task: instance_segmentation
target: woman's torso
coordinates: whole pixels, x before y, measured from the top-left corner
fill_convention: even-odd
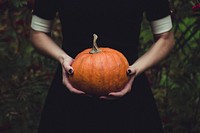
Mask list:
[[[102,1],[96,0],[88,0],[84,1],[80,0],[76,0],[70,1],[60,0],[59,6],[59,15],[61,20],[63,36],[63,48],[70,56],[74,57],[81,51],[87,48],[92,47],[93,35],[95,32],[99,37],[97,41],[99,47],[108,47],[116,49],[123,53],[132,64],[137,57],[137,50],[139,43],[139,37],[140,29],[143,13],[141,2],[138,0],[122,0],[124,1],[118,0],[113,1],[101,0]]]

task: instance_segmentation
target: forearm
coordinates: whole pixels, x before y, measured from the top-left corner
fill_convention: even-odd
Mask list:
[[[161,61],[169,54],[172,49],[174,45],[174,43],[173,32],[167,32],[162,34],[151,48],[135,62],[133,64],[131,67],[134,67],[136,71],[136,75],[137,75],[143,72],[148,69],[157,64]]]
[[[62,63],[65,58],[72,58],[70,57],[61,49],[59,45],[58,45],[46,34],[45,33],[32,30],[31,33],[31,39],[30,37],[32,44],[33,42],[33,46],[43,54],[51,57],[61,63]]]

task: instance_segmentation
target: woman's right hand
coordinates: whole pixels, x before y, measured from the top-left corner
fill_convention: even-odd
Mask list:
[[[84,92],[79,90],[73,87],[69,81],[68,77],[70,76],[68,75],[72,75],[74,71],[71,65],[73,61],[73,58],[69,57],[65,57],[67,58],[64,58],[62,64],[61,62],[62,70],[62,79],[63,83],[66,87],[67,88],[68,88],[70,92],[81,95],[83,95],[86,93]]]

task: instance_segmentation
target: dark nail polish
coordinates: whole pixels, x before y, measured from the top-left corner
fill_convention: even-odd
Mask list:
[[[129,70],[127,72],[128,75],[131,75],[131,72],[133,71]]]
[[[73,74],[73,70],[71,69],[69,69],[68,72],[68,74],[71,74],[69,75]]]

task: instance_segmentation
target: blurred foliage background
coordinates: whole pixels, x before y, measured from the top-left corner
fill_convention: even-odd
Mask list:
[[[42,108],[48,89],[53,77],[57,63],[53,60],[40,54],[33,48],[31,42],[29,41],[30,23],[33,3],[33,0],[0,0],[0,133],[36,133]],[[176,43],[175,47],[166,60],[146,72],[154,94],[160,113],[166,133],[200,133],[200,51],[200,10],[192,11],[192,7],[199,2],[197,1],[181,0],[170,0],[172,12],[174,34]],[[153,42],[151,31],[145,18],[142,25],[142,30],[140,38],[141,43],[140,54],[146,51]],[[55,17],[53,28],[52,36],[57,43],[60,44],[62,39],[60,23],[59,19]]]

